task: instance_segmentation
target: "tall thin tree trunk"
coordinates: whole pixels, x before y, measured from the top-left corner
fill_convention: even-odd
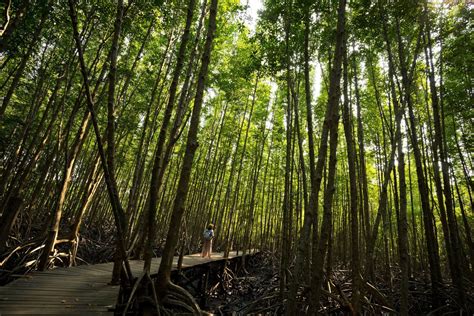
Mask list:
[[[327,245],[330,235],[332,220],[332,204],[335,187],[336,157],[337,147],[339,114],[340,82],[342,71],[341,67],[343,56],[343,50],[345,38],[345,24],[346,0],[339,0],[335,50],[334,51],[334,58],[331,71],[331,78],[329,88],[329,96],[327,106],[326,115],[323,127],[323,135],[325,130],[330,133],[330,154],[326,189],[324,194],[323,215],[323,220],[321,228],[321,234],[318,242],[317,249],[313,254],[313,260],[312,267],[313,273],[311,281],[311,294],[310,307],[311,313],[317,313],[322,286],[324,261],[327,249]],[[323,149],[323,139],[319,150],[323,150],[322,154],[318,157],[318,168],[320,165],[320,160],[325,157],[326,148]],[[313,235],[318,233],[313,230]],[[317,169],[317,175],[320,176],[320,174]]]
[[[362,207],[361,214],[363,214],[363,218],[362,220],[364,224],[366,234],[365,238],[369,237],[370,229],[370,221],[368,189],[368,185],[366,165],[365,152],[365,148],[364,131],[362,122],[361,105],[359,89],[359,85],[357,71],[357,67],[354,55],[352,62],[352,66],[354,74],[354,89],[356,100],[357,122],[357,134],[359,154],[359,160],[360,176],[359,174],[362,190]]]
[[[73,29],[74,37],[78,53],[85,90],[86,96],[86,102],[88,111],[91,117],[102,167],[109,197],[115,221],[117,232],[117,242],[122,260],[124,264],[128,280],[122,280],[125,282],[129,282],[133,277],[127,257],[124,239],[125,215],[123,208],[121,204],[116,183],[113,178],[108,169],[107,160],[103,145],[102,143],[100,131],[98,126],[97,119],[94,109],[94,101],[90,91],[88,75],[84,60],[82,45],[79,36],[78,29],[77,16],[74,8],[74,4],[73,0],[69,0],[70,15]]]
[[[48,16],[50,4],[48,0],[45,4],[43,0],[44,5],[39,22],[34,32],[28,49],[22,58],[19,66],[17,70],[10,86],[6,94],[3,99],[2,103],[0,107],[0,119],[2,119],[6,109],[10,102],[12,97],[15,90],[18,86],[21,78],[26,67],[27,63],[34,51],[36,47],[47,17]]]
[[[112,181],[114,187],[117,187],[115,172],[115,97],[118,49],[121,31],[124,8],[123,0],[118,0],[114,26],[114,30],[111,49],[109,56],[108,95],[107,102],[107,128],[106,132],[107,138],[106,158],[107,162],[107,166],[110,176],[110,181]],[[121,244],[117,244],[116,256],[111,283],[116,284],[119,282],[121,269],[121,264],[123,259],[120,253]],[[121,235],[121,240],[126,240],[126,230],[127,226],[126,221],[125,215],[120,223],[122,236]]]
[[[281,249],[280,272],[280,282],[279,286],[280,294],[280,298],[282,301],[285,297],[287,282],[287,269],[289,268],[290,244],[290,222],[292,209],[291,200],[291,186],[292,142],[292,126],[293,122],[292,115],[291,88],[292,83],[291,74],[291,69],[290,40],[292,5],[292,0],[290,0],[285,2],[286,6],[285,13],[285,35],[286,83],[287,87],[286,96],[286,106],[285,110],[286,126],[285,172],[284,183],[284,192],[282,210],[282,238]]]
[[[397,159],[398,163],[399,189],[399,201],[398,232],[398,240],[401,276],[401,283],[400,314],[403,315],[408,315],[408,292],[409,262],[408,239],[407,203],[406,181],[405,174],[405,161],[403,149],[403,141],[400,121],[397,121],[396,132],[395,137],[398,144],[398,155]],[[394,102],[394,109],[397,114],[401,110],[397,108],[398,102]]]
[[[191,25],[194,13],[195,0],[189,0],[185,27],[182,35],[176,62],[176,67],[173,75],[173,79],[170,86],[168,101],[162,121],[158,138],[158,142],[155,149],[153,166],[150,185],[148,201],[148,208],[146,212],[147,222],[147,242],[145,250],[145,256],[144,271],[148,272],[150,271],[152,255],[153,255],[152,248],[155,236],[155,219],[157,203],[157,199],[160,185],[159,181],[160,173],[164,173],[163,166],[163,148],[167,137],[168,127],[171,117],[175,101],[176,93],[180,75],[183,67],[187,44],[189,39]]]
[[[423,213],[426,238],[430,268],[432,287],[432,300],[433,306],[439,306],[440,302],[439,296],[442,280],[437,240],[435,235],[432,211],[430,207],[428,189],[422,163],[423,161],[417,138],[415,117],[413,108],[413,104],[411,96],[412,86],[408,73],[402,39],[400,33],[398,19],[397,21],[397,36],[400,67],[402,78],[402,83],[404,91],[404,97],[409,113],[409,117],[411,141],[415,160],[415,164],[417,173],[418,187],[420,195]]]
[[[181,224],[181,220],[185,210],[184,208],[188,191],[194,155],[198,145],[197,140],[197,134],[199,127],[200,115],[203,102],[203,97],[207,79],[213,40],[216,27],[216,21],[218,0],[211,0],[206,40],[201,61],[201,68],[199,72],[197,87],[188,135],[186,143],[186,150],[184,156],[174,202],[166,241],[160,266],[158,272],[156,284],[159,296],[164,295],[171,282],[170,277],[174,253],[178,241]]]
[[[443,214],[446,210],[448,221],[448,226],[449,236],[445,236],[447,246],[448,256],[452,280],[456,288],[459,302],[464,306],[466,303],[463,281],[463,272],[461,268],[461,259],[462,259],[460,243],[458,239],[456,218],[454,212],[449,171],[446,148],[444,147],[442,125],[442,118],[440,114],[440,110],[438,93],[436,85],[434,70],[430,29],[430,26],[426,2],[425,3],[425,13],[424,11],[425,25],[425,53],[426,65],[428,69],[428,75],[430,88],[431,104],[433,109],[434,127],[435,135],[433,144],[433,148],[435,161],[433,161],[435,181],[440,210]],[[442,177],[444,187],[442,187],[439,174],[438,159],[438,152],[441,165]],[[445,205],[443,205],[443,192],[444,198]]]
[[[360,288],[360,269],[359,246],[358,240],[359,236],[358,219],[358,197],[356,171],[356,152],[354,144],[354,139],[352,125],[352,113],[350,113],[348,87],[348,64],[347,47],[345,44],[344,47],[343,78],[343,87],[344,99],[342,112],[343,114],[343,123],[347,149],[350,193],[350,201],[349,205],[350,213],[350,231],[351,241],[350,245],[351,249],[352,289],[352,312],[356,314],[359,312]]]
[[[305,9],[304,26],[304,81],[305,95],[306,119],[308,139],[309,159],[310,183],[310,190],[307,208],[305,208],[305,217],[299,239],[295,268],[295,275],[298,276],[303,269],[303,263],[307,262],[309,265],[311,228],[316,220],[317,216],[314,212],[315,211],[314,204],[319,202],[314,200],[316,195],[315,191],[317,186],[316,182],[314,144],[313,117],[311,102],[311,84],[310,80],[309,51],[310,21],[310,9],[308,5]],[[298,286],[298,282],[296,279],[291,285],[288,303],[287,314],[292,315],[297,314],[296,305],[296,297]]]

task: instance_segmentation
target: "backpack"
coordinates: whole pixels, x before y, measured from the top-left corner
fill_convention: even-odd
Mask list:
[[[211,240],[213,236],[213,234],[212,230],[205,230],[203,234],[204,239],[207,240]]]

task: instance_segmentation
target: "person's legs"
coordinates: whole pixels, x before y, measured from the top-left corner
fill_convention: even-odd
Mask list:
[[[212,248],[212,240],[210,240],[208,244],[208,252],[207,254],[209,259],[211,258]]]
[[[211,242],[213,241],[207,240],[205,246],[205,257],[206,257],[210,258],[211,248]]]
[[[201,256],[203,259],[207,254],[207,242],[205,239],[203,242]]]
[[[210,258],[211,248],[211,242],[213,241],[205,240],[204,239],[202,253],[201,255],[203,258],[206,257]]]

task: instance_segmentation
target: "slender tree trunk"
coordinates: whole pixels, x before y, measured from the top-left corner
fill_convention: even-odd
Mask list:
[[[102,142],[100,133],[94,108],[94,101],[90,92],[88,75],[84,60],[81,42],[79,36],[77,22],[77,16],[74,8],[74,4],[73,0],[69,0],[69,7],[75,42],[77,47],[80,64],[85,88],[87,109],[90,114],[95,134],[101,163],[104,174],[105,181],[107,186],[107,190],[111,204],[117,230],[117,243],[119,247],[121,258],[123,260],[128,280],[122,280],[125,282],[129,281],[133,278],[127,257],[124,240],[124,234],[123,227],[125,227],[125,214],[120,201],[116,184],[113,180],[114,178],[110,173],[108,169],[106,156]]]
[[[359,246],[358,240],[359,236],[358,219],[358,197],[356,171],[356,152],[354,144],[354,139],[352,125],[352,116],[349,105],[348,82],[348,67],[347,46],[344,44],[343,81],[344,81],[343,85],[344,99],[342,112],[348,159],[349,182],[350,190],[350,200],[349,207],[350,211],[351,253],[352,285],[352,312],[357,315],[359,311],[360,289],[360,269]]]
[[[370,233],[370,216],[368,190],[367,170],[366,169],[365,148],[364,131],[362,122],[361,105],[359,89],[358,77],[357,72],[357,66],[355,62],[355,55],[352,62],[352,67],[354,74],[354,85],[356,101],[357,121],[357,134],[359,153],[359,161],[360,175],[359,175],[362,188],[362,207],[361,214],[363,214],[363,221],[365,229],[366,234],[366,238],[371,237],[367,234]]]
[[[31,5],[31,1],[24,0],[17,6],[15,11],[12,12],[12,0],[5,0],[4,11],[4,21],[0,28],[0,53],[8,49],[10,37],[18,27],[19,24],[25,20],[25,14],[29,9]],[[17,3],[20,1],[16,1]]]
[[[186,71],[186,75],[181,92],[177,107],[176,109],[172,127],[166,144],[164,148],[164,153],[161,154],[161,166],[156,180],[158,189],[160,189],[162,185],[164,175],[169,163],[174,146],[184,131],[183,120],[184,115],[188,107],[188,104],[190,100],[188,97],[191,92],[189,88],[192,83],[192,71],[195,63],[195,59],[198,49],[202,25],[206,13],[207,1],[202,2],[201,12],[194,43],[191,54],[189,58],[188,67]],[[151,237],[148,241],[156,239],[155,237]]]
[[[170,224],[161,262],[158,272],[156,284],[159,296],[163,296],[166,292],[167,288],[171,282],[170,276],[175,249],[178,241],[181,222],[189,186],[189,182],[194,155],[198,145],[197,140],[197,134],[199,126],[200,115],[207,78],[213,39],[216,27],[216,21],[218,0],[211,0],[207,34],[206,40],[202,57],[196,92],[189,130],[186,145],[186,150],[184,156],[172,211]]]
[[[339,111],[340,88],[341,70],[345,37],[345,24],[346,0],[339,0],[335,50],[333,63],[331,71],[331,77],[329,89],[329,97],[327,105],[326,116],[323,127],[323,136],[325,130],[330,132],[330,152],[327,182],[324,198],[323,211],[323,220],[321,228],[321,235],[318,242],[317,249],[313,254],[313,262],[312,267],[313,273],[311,283],[311,294],[310,309],[313,314],[317,313],[322,286],[324,261],[327,249],[327,245],[330,235],[332,219],[332,204],[335,187],[336,158],[338,133]],[[326,149],[322,140],[320,151],[323,150],[318,157],[318,168],[322,158],[325,158]],[[317,175],[320,176],[320,174],[317,169]],[[317,233],[313,228],[313,234]]]
[[[88,178],[85,191],[81,200],[79,207],[79,212],[76,216],[76,219],[71,227],[70,240],[70,250],[69,265],[71,266],[76,265],[76,259],[80,238],[79,232],[84,217],[94,197],[101,182],[102,176],[98,172],[100,165],[100,161],[97,157],[93,167]]]
[[[187,11],[186,24],[182,35],[176,63],[176,67],[173,75],[173,79],[170,86],[169,96],[158,138],[158,142],[155,150],[151,181],[150,183],[148,207],[146,214],[147,218],[147,244],[145,250],[145,256],[144,271],[148,272],[150,271],[152,255],[153,255],[152,248],[155,235],[155,219],[157,203],[157,199],[159,191],[159,181],[160,173],[164,173],[163,166],[163,148],[167,137],[168,127],[171,117],[175,101],[176,93],[180,75],[183,67],[187,44],[189,38],[190,30],[194,12],[195,0],[189,0]]]
[[[402,83],[404,90],[404,98],[408,107],[412,146],[415,159],[415,164],[417,173],[418,187],[420,194],[422,205],[426,238],[430,268],[432,287],[432,302],[434,307],[439,306],[440,302],[439,298],[442,281],[438,245],[435,235],[433,219],[433,215],[430,207],[429,198],[429,194],[426,180],[422,164],[423,159],[420,150],[416,133],[416,124],[411,95],[412,87],[405,61],[404,48],[399,29],[399,24],[397,19],[397,34],[400,68],[402,76]]]
[[[409,262],[408,239],[407,203],[406,181],[405,174],[405,161],[403,149],[403,138],[400,124],[401,122],[397,120],[396,132],[395,137],[398,144],[397,159],[398,163],[399,189],[399,201],[398,232],[398,241],[401,275],[401,282],[400,315],[408,315],[408,292]],[[394,102],[394,109],[397,114],[401,110],[397,108],[399,102]]]
[[[107,128],[106,133],[107,137],[106,160],[111,182],[112,182],[114,187],[117,187],[115,173],[115,127],[116,123],[115,118],[115,95],[116,83],[117,63],[118,49],[122,25],[124,6],[123,0],[118,0],[114,26],[114,30],[111,49],[109,56],[108,92],[107,105]],[[116,284],[119,282],[121,269],[121,265],[123,258],[120,254],[120,249],[121,245],[117,243],[117,248],[115,257],[116,259],[114,265],[112,279],[111,283]],[[127,227],[125,214],[120,222],[122,235],[119,242],[122,242],[126,248],[125,241],[127,237],[125,236]]]
[[[459,138],[457,134],[457,124],[456,124],[454,116],[452,116],[452,121],[454,129],[455,144],[456,144],[457,153],[461,162],[464,178],[465,181],[471,207],[471,213],[474,214],[474,203],[472,195],[472,190],[471,188],[474,184],[474,182],[469,175],[468,167],[461,149]]]
[[[0,107],[0,119],[2,119],[6,109],[10,102],[14,92],[18,85],[25,69],[28,61],[35,49],[49,12],[49,7],[50,5],[48,0],[42,9],[41,17],[40,18],[39,23],[35,29],[29,46],[26,52],[23,56],[17,71],[7,92],[3,99],[2,103]]]
[[[430,87],[431,103],[433,110],[435,138],[433,144],[434,157],[435,159],[433,163],[436,188],[440,210],[443,214],[446,210],[448,220],[449,236],[445,236],[446,243],[451,244],[447,248],[448,256],[452,280],[456,288],[459,302],[464,306],[466,302],[463,281],[463,272],[461,268],[461,259],[462,259],[460,243],[458,239],[456,218],[454,212],[449,171],[446,148],[444,148],[442,125],[443,118],[440,115],[440,110],[438,94],[435,78],[433,60],[429,18],[425,2],[425,49],[426,65],[428,68],[428,75]],[[444,188],[442,186],[439,174],[438,159],[438,152],[441,165],[442,176]],[[443,192],[444,198],[445,205],[443,205]]]
[[[244,138],[244,142],[242,147],[242,151],[240,155],[240,159],[237,158],[239,155],[238,151],[239,147],[242,129],[246,120],[245,114],[244,116],[241,125],[236,145],[235,154],[232,164],[235,159],[235,163],[239,162],[236,181],[233,198],[230,204],[229,219],[229,225],[226,231],[226,242],[225,254],[226,258],[229,252],[231,244],[227,242],[231,238],[233,231],[231,228],[232,219],[237,205],[237,197],[239,196],[241,185],[241,178],[244,162],[245,153],[246,151],[250,126],[256,100],[256,96],[257,90],[260,75],[261,74],[257,73],[253,90],[252,99],[247,122],[247,126]],[[229,196],[231,191],[232,182],[230,181],[233,177],[232,178],[232,173],[236,166],[231,167],[231,175],[229,181]],[[246,106],[244,113],[248,112],[247,111],[247,103]]]
[[[317,216],[314,212],[314,204],[319,202],[314,200],[316,195],[315,191],[317,186],[316,182],[315,167],[313,116],[311,102],[311,84],[310,80],[309,51],[310,21],[310,8],[306,6],[305,11],[304,24],[305,28],[304,33],[304,81],[305,95],[306,117],[308,139],[309,157],[310,183],[310,193],[307,207],[305,209],[305,217],[298,244],[298,249],[295,267],[295,275],[298,276],[303,269],[303,263],[308,262],[309,264],[311,228]],[[299,282],[296,279],[291,285],[288,303],[287,314],[292,315],[297,314],[296,305],[296,297]],[[302,162],[303,168],[306,168]]]
[[[287,269],[289,268],[290,244],[290,222],[292,210],[291,199],[291,188],[292,180],[291,175],[292,153],[292,126],[293,122],[292,115],[291,88],[292,82],[291,75],[290,34],[291,28],[292,0],[284,2],[286,3],[285,17],[285,31],[286,83],[287,87],[286,96],[286,116],[286,139],[285,162],[284,192],[282,210],[282,238],[281,249],[280,272],[280,299],[282,300],[286,297],[285,293],[288,280],[287,279]]]
[[[6,245],[8,240],[9,234],[22,208],[23,200],[19,197],[14,196],[14,197],[9,198],[0,221],[0,255],[6,247]]]

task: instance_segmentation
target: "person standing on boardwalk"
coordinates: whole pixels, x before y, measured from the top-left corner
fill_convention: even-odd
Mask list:
[[[213,224],[209,224],[203,233],[203,244],[201,256],[203,258],[207,257],[206,256],[211,259],[212,247],[212,241],[214,237],[214,226]]]

